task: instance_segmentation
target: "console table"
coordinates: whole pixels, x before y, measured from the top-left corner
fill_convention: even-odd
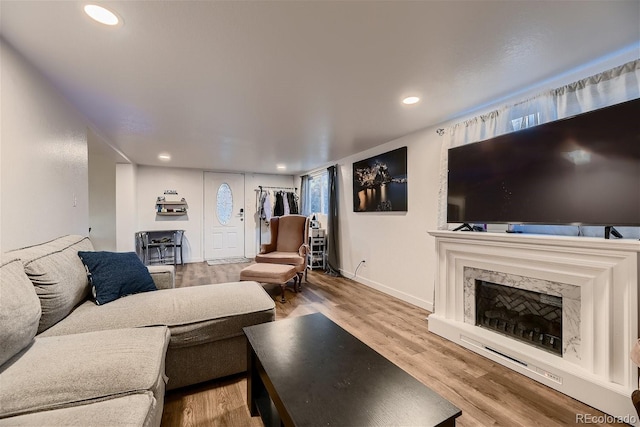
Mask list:
[[[135,236],[137,253],[141,258],[144,264],[147,265],[154,263],[161,263],[165,264],[170,263],[177,265],[178,255],[179,254],[180,265],[184,265],[183,256],[183,244],[184,230],[153,230],[149,231],[138,231]]]

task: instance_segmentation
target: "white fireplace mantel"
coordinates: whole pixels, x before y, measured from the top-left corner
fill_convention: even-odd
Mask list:
[[[429,327],[431,331],[574,398],[615,416],[623,417],[636,414],[629,395],[638,387],[638,368],[629,360],[629,352],[638,338],[639,326],[638,308],[639,304],[638,282],[640,263],[640,242],[635,240],[608,240],[596,238],[476,232],[429,231],[435,237],[438,260],[435,287],[434,312],[429,317]],[[469,306],[465,317],[465,268],[498,273],[502,277],[516,276],[563,284],[579,291],[579,297],[571,301],[579,315],[579,333],[573,332],[580,344],[573,354],[562,357],[475,325],[468,315]]]

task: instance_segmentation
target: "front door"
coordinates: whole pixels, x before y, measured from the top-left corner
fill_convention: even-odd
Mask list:
[[[204,177],[204,228],[205,260],[233,257],[244,257],[244,175],[240,174],[205,172]]]

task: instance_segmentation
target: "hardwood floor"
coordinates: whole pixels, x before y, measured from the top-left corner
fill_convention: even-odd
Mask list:
[[[303,283],[301,293],[286,292],[286,303],[279,303],[279,286],[264,285],[266,290],[276,299],[276,320],[318,312],[322,313],[462,410],[462,416],[457,419],[457,426],[563,426],[576,424],[576,414],[604,415],[596,410],[429,332],[426,318],[429,312],[345,278],[334,278],[317,271],[308,273],[308,283]],[[243,375],[228,378],[168,392],[165,401],[162,426],[263,426],[258,417],[250,417],[246,403],[246,381]],[[205,262],[177,267],[176,286],[192,286],[238,280],[240,270],[248,264],[236,264],[209,266]]]

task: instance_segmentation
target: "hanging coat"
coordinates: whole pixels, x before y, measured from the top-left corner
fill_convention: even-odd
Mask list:
[[[289,203],[288,194],[283,192],[282,195],[283,195],[284,211],[284,215],[289,215],[290,213],[290,207]]]
[[[277,217],[284,215],[284,208],[283,193],[281,192],[277,192],[276,195],[276,199],[273,214],[273,216],[279,216]]]
[[[261,217],[265,222],[269,223],[270,220],[272,216],[271,199],[270,194],[268,191],[263,193],[261,200]]]
[[[265,200],[267,196],[267,192],[261,192],[259,195],[258,205],[259,215],[262,220],[266,219],[265,204]]]
[[[298,195],[293,192],[288,192],[287,195],[289,203],[290,213],[293,214],[299,214],[299,210],[297,200],[297,196]]]

